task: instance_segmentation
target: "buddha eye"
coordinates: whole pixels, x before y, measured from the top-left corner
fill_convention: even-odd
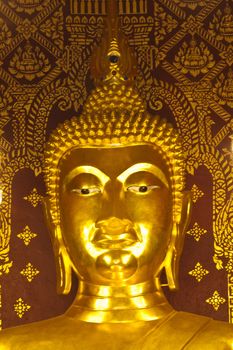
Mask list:
[[[138,193],[146,193],[154,189],[159,188],[161,187],[157,185],[148,185],[150,186],[144,185],[139,186],[133,185],[127,188],[128,191],[130,191]]]
[[[71,190],[71,192],[75,192],[79,194],[84,196],[87,195],[98,193],[102,192],[101,191],[101,189],[97,187],[87,188],[83,187],[85,188],[75,188]]]

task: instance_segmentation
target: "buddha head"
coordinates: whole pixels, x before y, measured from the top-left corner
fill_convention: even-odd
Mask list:
[[[190,209],[190,196],[184,192],[184,163],[179,135],[169,123],[157,116],[149,115],[143,102],[134,88],[129,73],[126,80],[122,55],[119,49],[117,40],[113,38],[106,56],[107,69],[99,86],[91,93],[85,104],[80,117],[74,117],[58,127],[51,135],[46,148],[45,161],[45,174],[48,196],[45,202],[55,255],[58,278],[58,293],[68,293],[71,285],[71,270],[75,272],[80,280],[96,285],[122,286],[132,285],[154,279],[158,281],[163,268],[165,268],[169,287],[173,289],[177,288],[177,274],[179,259],[182,250],[184,233],[187,225]]]

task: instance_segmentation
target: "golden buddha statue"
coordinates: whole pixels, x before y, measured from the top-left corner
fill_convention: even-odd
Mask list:
[[[231,325],[202,316],[175,311],[167,301],[163,293],[160,282],[161,270],[165,269],[169,287],[176,290],[179,260],[182,249],[184,236],[189,219],[191,202],[189,193],[184,191],[184,162],[179,134],[166,121],[147,113],[143,102],[132,86],[132,74],[134,67],[124,65],[124,56],[128,51],[119,49],[124,41],[118,43],[117,31],[112,29],[112,25],[106,30],[111,38],[104,64],[104,80],[98,72],[102,71],[101,64],[96,57],[92,70],[102,82],[89,96],[80,117],[75,117],[61,125],[53,132],[47,145],[45,157],[45,177],[48,195],[45,199],[46,214],[50,228],[58,275],[58,292],[67,294],[71,287],[71,270],[75,272],[79,280],[79,286],[74,302],[64,315],[43,321],[4,330],[0,335],[0,350],[6,350],[103,349],[107,350],[202,349],[233,349],[233,329]],[[97,49],[97,56],[106,52]]]

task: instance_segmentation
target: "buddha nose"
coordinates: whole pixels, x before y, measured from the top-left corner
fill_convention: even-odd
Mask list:
[[[123,191],[122,184],[118,181],[112,181],[106,185],[103,193],[102,200],[101,198],[102,203],[100,215],[98,219],[99,221],[104,220],[108,218],[118,218],[120,219],[127,218],[124,190]]]

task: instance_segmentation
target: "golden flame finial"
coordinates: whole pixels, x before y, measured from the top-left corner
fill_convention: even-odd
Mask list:
[[[124,35],[119,28],[119,21],[117,1],[115,0],[109,0],[107,3],[107,16],[101,44],[95,48],[91,64],[91,75],[97,85],[102,83],[117,84],[127,83],[135,78],[136,72],[136,60],[130,48]]]

